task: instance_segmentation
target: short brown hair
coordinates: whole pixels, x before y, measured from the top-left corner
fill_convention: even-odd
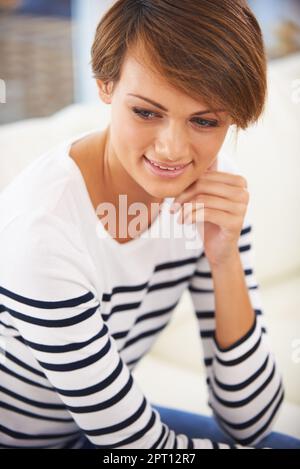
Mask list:
[[[91,51],[93,76],[107,83],[111,81],[115,84],[119,81],[125,54],[138,48],[146,64],[166,78],[167,82],[195,99],[199,99],[208,104],[227,109],[237,127],[244,129],[249,125],[257,121],[264,109],[267,89],[265,52],[261,29],[254,15],[245,0],[117,0],[101,19],[97,27]]]

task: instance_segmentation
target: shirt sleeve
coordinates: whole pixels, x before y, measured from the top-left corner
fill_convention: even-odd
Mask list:
[[[228,348],[221,348],[218,344],[215,334],[215,301],[212,275],[209,263],[203,251],[199,257],[194,273],[189,282],[188,287],[190,291],[200,335],[207,378],[208,394],[208,403],[222,429],[242,445],[250,445],[255,444],[269,434],[280,409],[284,396],[283,382],[269,340],[260,290],[255,274],[254,267],[253,226],[251,213],[248,208],[240,235],[238,245],[249,295],[255,315],[254,323],[246,334]]]
[[[70,226],[54,215],[41,215],[25,218],[18,233],[17,226],[12,227],[2,236],[1,253],[6,268],[1,270],[0,286],[1,306],[11,315],[12,321],[27,345],[41,370],[52,385],[81,431],[98,448],[136,449],[171,448],[245,448],[237,444],[229,445],[212,441],[208,439],[191,438],[183,433],[177,434],[162,421],[158,412],[151,405],[118,352],[117,344],[101,315],[101,301],[98,297],[89,276],[87,264],[87,252],[80,246],[75,226]]]

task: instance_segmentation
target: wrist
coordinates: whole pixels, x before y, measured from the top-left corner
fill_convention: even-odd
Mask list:
[[[226,258],[221,261],[217,262],[210,262],[209,261],[212,272],[220,272],[228,270],[228,268],[234,268],[234,266],[240,266],[240,261],[241,261],[240,257],[240,253],[238,247],[237,247],[230,252]]]

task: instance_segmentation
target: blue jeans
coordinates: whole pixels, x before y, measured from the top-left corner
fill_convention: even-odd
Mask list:
[[[161,421],[168,425],[170,429],[174,430],[177,434],[182,433],[192,438],[207,438],[216,442],[232,444],[237,442],[224,432],[218,424],[216,420],[213,416],[206,416],[182,410],[169,408],[155,405],[151,405],[160,413]],[[268,447],[274,449],[300,449],[300,440],[288,435],[276,432],[272,432],[255,445],[246,445],[256,448]],[[87,439],[83,449],[90,449],[94,448],[93,444]]]

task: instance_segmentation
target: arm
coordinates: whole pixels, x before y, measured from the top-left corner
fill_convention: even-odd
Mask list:
[[[1,253],[6,269],[0,269],[1,303],[7,312],[11,315],[14,325],[37,361],[37,365],[57,392],[61,400],[78,426],[89,440],[98,448],[150,448],[213,448],[219,446],[208,439],[191,438],[183,434],[177,434],[161,421],[159,413],[153,408],[134,379],[129,369],[119,353],[117,345],[101,315],[101,302],[88,278],[88,273],[84,271],[86,264],[86,253],[76,241],[76,226],[71,227],[54,216],[49,217],[46,223],[43,217],[37,217],[30,221],[30,214],[21,225],[21,233],[13,223],[6,237],[2,236]],[[219,448],[228,448],[228,445],[220,444]]]
[[[199,326],[204,352],[210,405],[218,421],[225,431],[242,444],[247,445],[257,443],[270,432],[282,402],[284,394],[282,380],[268,340],[267,331],[264,325],[264,315],[259,288],[253,269],[253,247],[251,223],[247,215],[238,242],[239,255],[232,259],[232,263],[225,268],[213,271],[203,252],[198,261],[197,266],[189,286]]]
[[[226,264],[211,267],[215,300],[215,310],[216,326],[215,339],[220,348],[224,349],[228,348],[243,337],[251,328],[254,323],[255,317],[246,283],[240,255],[238,250],[233,256],[227,260]]]

